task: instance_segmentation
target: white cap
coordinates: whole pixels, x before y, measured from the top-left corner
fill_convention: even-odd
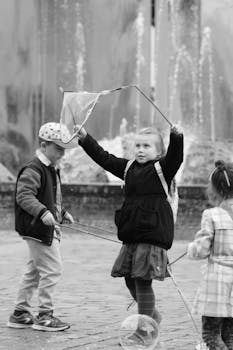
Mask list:
[[[49,123],[44,124],[40,127],[39,134],[38,136],[43,140],[52,142],[64,148],[74,148],[78,146],[78,142],[75,143],[73,139],[73,141],[68,143],[64,143],[62,140],[70,140],[69,133],[68,129],[63,126],[62,129],[60,123],[51,122],[47,122]]]

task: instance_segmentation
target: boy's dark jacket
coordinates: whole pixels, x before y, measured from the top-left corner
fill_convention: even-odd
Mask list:
[[[124,243],[147,243],[155,245],[168,250],[172,244],[174,236],[174,226],[172,209],[166,199],[166,195],[158,175],[154,166],[155,161],[150,161],[145,164],[140,164],[135,160],[127,171],[125,182],[125,199],[121,209],[117,210],[115,214],[115,222],[118,229],[118,238]],[[79,142],[88,155],[99,165],[116,176],[124,180],[124,173],[128,160],[124,158],[119,158],[107,152],[88,134],[84,140]],[[183,160],[183,135],[179,134],[171,133],[169,146],[165,157],[159,160],[164,176],[169,186]]]
[[[51,245],[53,240],[54,234],[54,226],[44,225],[40,218],[47,209],[56,217],[56,208],[55,210],[57,184],[56,179],[56,170],[60,179],[59,171],[53,167],[44,165],[36,156],[32,160],[21,169],[18,175],[16,183],[15,198],[15,229],[21,236],[25,237],[30,237],[38,240],[47,245]],[[17,203],[16,198],[16,194],[18,181],[25,168],[30,168],[40,174],[41,184],[36,197],[45,207],[41,211],[37,217],[34,217],[20,207]],[[63,216],[65,211],[63,209]]]

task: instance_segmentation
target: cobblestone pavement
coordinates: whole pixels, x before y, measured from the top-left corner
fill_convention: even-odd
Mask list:
[[[126,309],[131,300],[125,287],[123,279],[110,277],[110,269],[120,247],[118,244],[83,234],[64,233],[61,246],[64,264],[63,276],[56,289],[55,298],[55,315],[72,324],[68,331],[51,333],[34,331],[32,329],[22,330],[9,329],[5,325],[12,310],[15,296],[27,257],[27,250],[26,245],[14,231],[0,231],[0,349],[25,350],[31,349],[36,350],[62,350],[75,349],[92,350],[97,349],[118,350],[122,349],[118,344],[118,334],[121,323],[129,314],[138,313],[135,305],[129,312]],[[163,282],[154,281],[153,285],[156,296],[157,305],[164,318],[161,325],[160,344],[155,348],[167,350],[174,349],[186,350],[193,349],[197,343],[198,336],[180,296],[170,277]],[[189,302],[192,302],[200,276],[200,263],[190,261],[185,257],[173,264],[173,273],[177,283]],[[170,262],[186,250],[187,242],[176,241],[169,253]],[[36,295],[33,300],[33,312],[36,313]],[[195,317],[198,327],[200,328],[199,317]]]

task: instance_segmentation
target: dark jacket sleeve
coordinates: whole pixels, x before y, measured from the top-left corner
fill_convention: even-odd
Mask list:
[[[99,165],[107,171],[111,172],[114,175],[122,179],[124,179],[124,171],[128,160],[124,158],[117,157],[111,154],[102,148],[95,139],[88,134],[87,135],[83,141],[79,141],[80,144],[88,155]]]
[[[166,155],[160,162],[163,172],[165,178],[168,184],[170,185],[171,181],[174,177],[181,165],[183,161],[183,134],[178,134],[171,132],[170,135],[170,140]]]
[[[41,185],[41,181],[40,174],[34,170],[28,167],[23,172],[20,176],[17,183],[16,196],[16,200],[18,205],[27,212],[31,215],[35,217],[40,216],[47,210],[46,206],[40,202],[36,197],[39,189]]]

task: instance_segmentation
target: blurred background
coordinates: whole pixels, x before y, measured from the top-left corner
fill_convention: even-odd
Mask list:
[[[214,160],[220,158],[231,161],[233,153],[232,137],[233,133],[233,76],[232,72],[233,50],[232,42],[233,34],[233,5],[231,0],[72,0],[9,0],[0,2],[0,78],[0,181],[14,181],[14,176],[22,165],[33,153],[37,146],[37,136],[40,125],[48,121],[59,121],[62,102],[62,95],[59,88],[71,91],[87,91],[94,92],[119,87],[123,85],[136,84],[155,102],[171,122],[183,126],[185,137],[185,161],[178,175],[179,184],[206,184]],[[150,125],[159,129],[166,141],[169,133],[169,126],[151,104],[133,88],[102,96],[86,125],[87,130],[107,148],[116,155],[130,157],[133,135],[139,128]],[[117,180],[105,173],[77,148],[67,152],[61,164],[64,181],[69,183],[90,182],[113,182]]]

